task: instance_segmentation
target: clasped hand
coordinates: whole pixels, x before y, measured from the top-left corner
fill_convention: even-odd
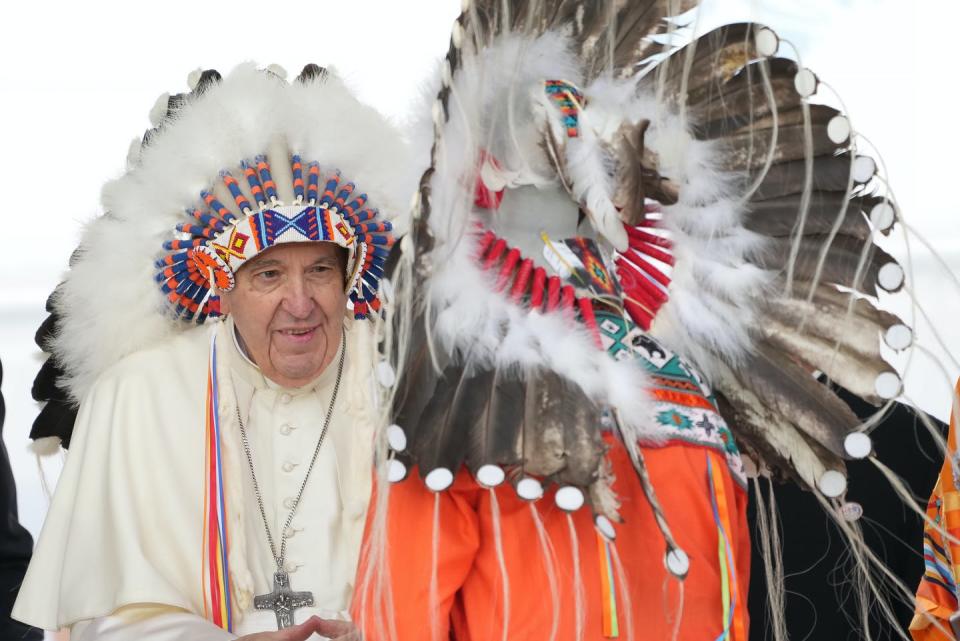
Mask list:
[[[264,632],[240,637],[235,641],[306,641],[311,635],[315,633],[336,641],[362,641],[359,632],[351,622],[329,619],[324,619],[317,616],[312,616],[306,621],[298,625],[274,632]]]

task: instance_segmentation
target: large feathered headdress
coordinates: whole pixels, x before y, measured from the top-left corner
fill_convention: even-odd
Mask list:
[[[193,75],[190,94],[162,95],[151,115],[155,127],[132,146],[127,173],[103,188],[104,215],[87,225],[69,271],[47,305],[52,314],[37,336],[52,355],[35,382],[34,397],[48,402],[36,424],[32,437],[57,436],[68,440],[75,407],[99,373],[125,355],[159,342],[191,324],[219,314],[218,292],[231,290],[234,273],[245,261],[281,242],[329,241],[344,247],[349,255],[346,288],[355,317],[379,311],[378,285],[392,240],[390,219],[409,203],[409,187],[402,174],[407,149],[395,130],[373,109],[359,103],[337,77],[312,64],[291,84],[275,72],[246,64],[222,78],[215,70]]]
[[[470,419],[457,413],[474,407],[460,396],[478,389],[462,382],[492,370],[491,393],[495,399],[509,381],[551,373],[567,380],[562,393],[614,411],[633,438],[652,438],[647,427],[654,422],[638,391],[645,386],[636,365],[608,357],[600,316],[619,315],[693,361],[711,381],[742,448],[765,465],[835,498],[845,491],[844,457],[869,455],[869,442],[853,412],[811,374],[816,371],[877,405],[900,394],[900,377],[881,355],[881,341],[898,350],[910,346],[912,331],[873,302],[879,291],[899,291],[905,276],[896,261],[872,241],[895,223],[896,211],[889,198],[873,192],[876,163],[858,153],[848,118],[835,108],[809,102],[818,85],[814,74],[777,54],[778,38],[770,29],[750,23],[724,26],[677,50],[657,42],[656,36],[674,27],[666,18],[693,3],[666,2],[510,4],[475,2],[457,20],[433,110],[434,140],[409,243],[413,280],[428,285],[430,306],[412,306],[409,340],[398,340],[402,373],[394,416],[402,427],[418,434],[427,428],[424,418],[448,385],[453,403],[437,431],[421,438],[404,455],[423,467],[459,465],[461,460],[521,466],[529,462],[515,447],[525,419],[475,426],[498,435],[481,437],[443,426]],[[584,485],[600,479],[597,440],[571,436],[570,449],[552,479]],[[595,246],[578,248],[564,236],[594,237]],[[580,430],[589,436],[600,422],[587,418]]]

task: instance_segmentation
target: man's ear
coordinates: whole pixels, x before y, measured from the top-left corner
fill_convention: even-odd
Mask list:
[[[213,293],[214,294],[220,297],[220,311],[222,316],[227,316],[230,312],[230,299],[229,292],[220,292],[215,289]]]

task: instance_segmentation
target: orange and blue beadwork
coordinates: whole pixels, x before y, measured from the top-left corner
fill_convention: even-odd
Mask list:
[[[302,157],[295,153],[290,159],[294,202],[290,205],[282,204],[266,155],[257,155],[253,160],[239,163],[249,189],[246,193],[237,179],[227,170],[220,172],[220,179],[237,208],[243,215],[239,218],[219,200],[214,187],[201,191],[201,205],[186,209],[186,219],[174,227],[176,237],[163,243],[164,254],[156,262],[156,278],[176,317],[200,323],[221,313],[217,292],[228,291],[234,286],[233,272],[248,259],[278,243],[296,241],[330,241],[347,248],[352,256],[348,294],[356,319],[381,310],[378,292],[386,260],[393,242],[391,222],[379,220],[377,210],[368,206],[368,196],[358,192],[354,183],[344,180],[336,170],[326,180],[321,196],[319,188],[321,169],[317,162],[307,163],[307,182],[304,186]],[[257,203],[255,208],[247,194]]]

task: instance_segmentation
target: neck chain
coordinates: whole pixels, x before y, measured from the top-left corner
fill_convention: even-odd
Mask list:
[[[342,347],[338,365],[335,384],[330,402],[318,440],[302,483],[281,531],[281,542],[278,554],[266,514],[264,504],[255,471],[250,447],[245,427],[240,415],[239,402],[236,406],[236,414],[240,429],[242,442],[246,456],[260,513],[262,518],[271,552],[277,564],[278,572],[283,573],[288,529],[295,514],[312,470],[316,461],[331,419],[332,413],[337,397],[342,375],[346,349],[346,338],[344,329],[341,339]]]

